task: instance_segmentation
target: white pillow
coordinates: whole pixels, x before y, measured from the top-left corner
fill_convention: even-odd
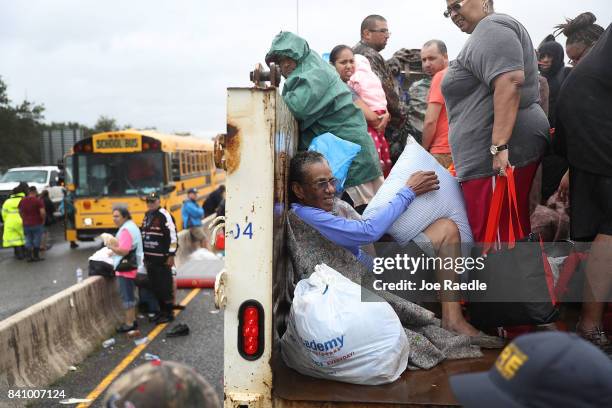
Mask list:
[[[411,137],[408,137],[406,147],[386,180],[367,207],[363,214],[363,218],[367,218],[373,214],[380,208],[386,205],[406,183],[412,174],[418,171],[435,171],[440,181],[440,189],[417,197],[409,206],[407,210],[397,219],[387,232],[401,245],[405,245],[435,221],[442,218],[448,218],[454,221],[460,232],[462,245],[473,243],[473,238],[468,219],[461,187],[454,177],[430,154]],[[464,252],[467,246],[463,245]]]

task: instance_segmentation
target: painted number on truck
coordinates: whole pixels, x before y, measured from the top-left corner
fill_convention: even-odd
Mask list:
[[[244,228],[241,235],[241,228],[239,224],[236,224],[236,234],[234,238],[234,239],[238,239],[242,236],[248,236],[251,240],[253,236],[253,231],[252,224],[250,221]]]

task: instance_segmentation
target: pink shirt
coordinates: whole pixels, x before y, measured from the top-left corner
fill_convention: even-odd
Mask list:
[[[370,109],[374,111],[387,111],[387,102],[385,93],[380,80],[376,74],[372,70],[368,59],[364,56],[359,54],[355,54],[355,72],[348,81],[348,85],[354,90]]]
[[[132,249],[132,245],[133,241],[131,235],[127,229],[123,229],[118,239],[119,243],[119,249],[125,251],[129,251]],[[135,279],[137,274],[137,269],[132,270],[120,272],[116,270],[115,275],[131,279]]]

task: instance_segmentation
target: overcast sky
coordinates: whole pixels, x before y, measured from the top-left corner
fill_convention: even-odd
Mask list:
[[[248,74],[257,62],[262,62],[274,35],[281,30],[296,31],[299,20],[299,34],[308,40],[312,49],[322,53],[341,43],[353,46],[358,40],[361,20],[368,14],[381,14],[387,18],[392,35],[383,55],[388,58],[399,48],[418,48],[428,39],[439,38],[448,44],[450,57],[456,56],[467,37],[442,15],[446,0],[283,0],[279,1],[197,0],[32,0],[22,1],[0,0],[0,75],[9,86],[9,97],[16,103],[26,99],[45,105],[45,121],[73,121],[92,126],[100,115],[114,117],[120,125],[130,124],[136,127],[155,127],[164,132],[187,131],[207,137],[225,131],[226,88],[232,86],[249,86]],[[512,15],[525,25],[536,45],[559,23],[584,11],[592,11],[605,29],[612,21],[612,0],[495,0],[496,11]],[[565,37],[558,38],[564,45]]]

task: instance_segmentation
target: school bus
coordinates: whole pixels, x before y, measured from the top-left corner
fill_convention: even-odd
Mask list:
[[[74,219],[67,223],[66,240],[92,240],[102,233],[116,230],[112,217],[112,208],[117,205],[127,206],[135,222],[140,225],[146,211],[145,196],[155,191],[161,195],[161,205],[174,216],[178,229],[182,229],[181,207],[189,189],[194,188],[198,190],[198,201],[200,205],[208,195],[224,182],[225,173],[214,166],[214,141],[188,136],[168,135],[146,130],[129,129],[95,134],[76,143],[65,157],[65,164],[67,193],[73,201],[75,212]]]

